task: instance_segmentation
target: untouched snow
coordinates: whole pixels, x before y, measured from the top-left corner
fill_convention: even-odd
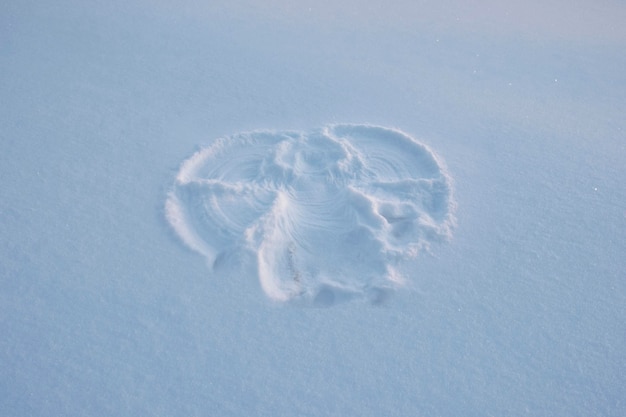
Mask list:
[[[458,2],[341,2],[233,1],[224,6],[204,1],[102,2],[63,0],[53,2],[3,1],[0,12],[0,416],[625,416],[626,410],[626,137],[625,6],[615,1],[538,1],[509,5],[496,1]],[[422,187],[400,201],[411,180],[429,180],[454,187],[453,198],[435,208],[425,203],[432,191]],[[308,296],[288,299],[291,274],[270,274],[269,270],[297,270]],[[393,234],[394,217],[410,213],[407,242]],[[379,273],[390,266],[404,278],[402,289]],[[267,174],[250,182],[250,168],[266,160]],[[341,244],[361,225],[363,236],[347,249]],[[336,182],[314,181],[323,169],[335,174]],[[224,143],[223,158],[211,159],[219,143]],[[371,185],[377,175],[397,184]],[[229,219],[215,235],[218,216]],[[385,290],[373,296],[363,289],[369,286]],[[329,266],[345,268],[341,274],[330,274]],[[230,204],[228,193],[247,204]],[[317,263],[320,253],[334,262]],[[311,209],[318,202],[328,213]],[[353,165],[340,162],[352,154]],[[241,147],[248,140],[260,147]]]

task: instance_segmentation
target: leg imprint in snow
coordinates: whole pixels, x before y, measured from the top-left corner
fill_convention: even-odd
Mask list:
[[[312,132],[289,132],[255,131],[218,139],[193,155],[182,164],[166,203],[167,219],[184,243],[207,258],[210,265],[228,248],[251,250],[256,256],[258,278],[265,293],[272,299],[328,306],[344,300],[365,299],[378,304],[404,280],[396,268],[402,260],[413,257],[433,242],[450,237],[454,221],[454,203],[449,176],[438,157],[427,147],[399,130],[375,126],[335,124]]]

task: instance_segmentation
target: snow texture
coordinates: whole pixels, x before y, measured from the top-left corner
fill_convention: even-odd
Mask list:
[[[625,417],[626,409],[626,2],[613,0],[445,1],[322,0],[305,2],[286,0],[149,0],[3,0],[0,9],[0,416],[369,417]]]
[[[454,206],[450,179],[438,157],[425,145],[398,130],[375,126],[342,124],[329,126],[311,133],[265,131],[246,133],[216,140],[212,145],[197,152],[182,164],[175,185],[166,202],[166,215],[174,230],[189,247],[206,257],[211,266],[225,257],[223,252],[244,249],[255,253],[259,280],[264,291],[271,299],[329,305],[341,300],[364,298],[378,304],[387,292],[402,284],[404,279],[396,267],[401,260],[414,257],[433,242],[451,237]]]

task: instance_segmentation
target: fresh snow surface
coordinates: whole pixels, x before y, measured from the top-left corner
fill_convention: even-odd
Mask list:
[[[252,132],[218,140],[210,146],[199,151],[183,163],[166,204],[166,215],[173,228],[187,245],[207,258],[208,264],[213,266],[228,258],[228,251],[243,249],[253,252],[261,285],[268,297],[281,301],[294,300],[321,305],[331,305],[340,300],[365,297],[374,303],[383,301],[387,292],[402,283],[403,278],[395,267],[398,261],[415,256],[434,241],[450,237],[454,205],[449,177],[430,149],[398,130],[365,125],[333,125],[315,132]]]
[[[0,10],[0,416],[376,416],[467,416],[624,417],[626,408],[626,5],[612,0],[443,1],[323,0],[308,3],[283,0],[181,1],[150,0],[2,0]]]

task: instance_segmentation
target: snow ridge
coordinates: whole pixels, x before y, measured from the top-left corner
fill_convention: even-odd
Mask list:
[[[374,303],[382,302],[390,291],[402,285],[404,278],[396,269],[401,261],[413,257],[436,241],[449,239],[454,225],[455,204],[452,192],[451,179],[441,161],[432,150],[399,130],[367,125],[336,124],[311,132],[254,131],[216,140],[212,145],[198,151],[183,163],[165,205],[167,220],[186,245],[206,258],[211,266],[222,252],[238,249],[249,250],[256,256],[258,279],[266,295],[275,300],[325,306],[352,299],[364,299]]]

